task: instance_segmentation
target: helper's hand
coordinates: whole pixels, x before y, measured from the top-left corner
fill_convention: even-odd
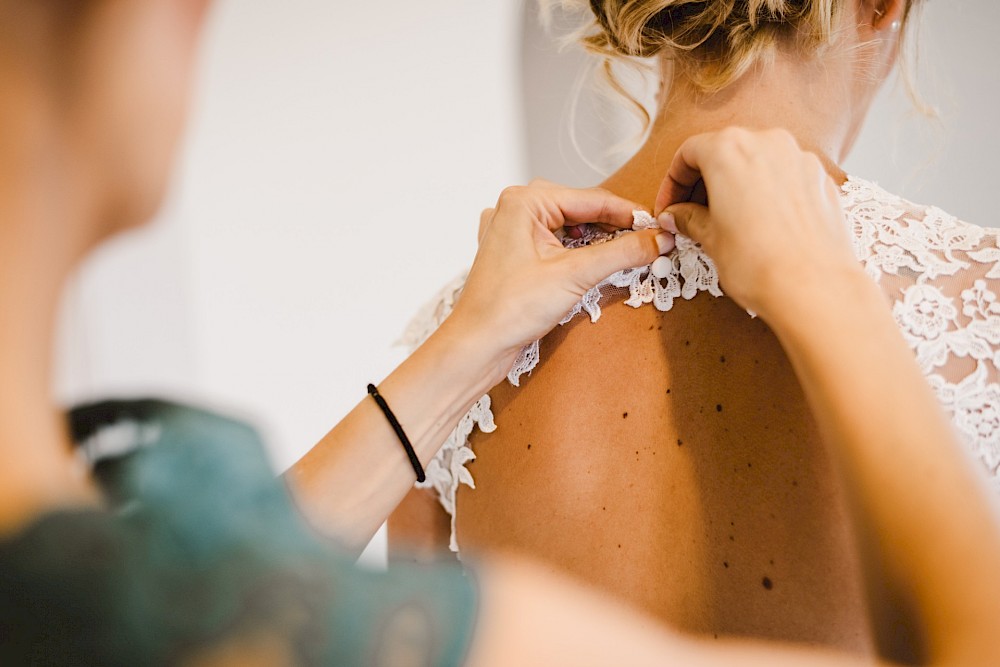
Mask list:
[[[802,151],[790,134],[782,130],[754,131],[732,128],[691,137],[679,149],[658,194],[655,210],[664,229],[680,233],[700,243],[717,266],[724,291],[742,306],[756,312],[767,320],[798,296],[797,290],[862,270],[853,255],[836,188],[816,156]],[[688,202],[698,182],[703,180],[708,199],[707,206]]]
[[[462,295],[446,325],[457,338],[475,341],[498,360],[498,383],[508,371],[521,347],[546,335],[586,293],[600,281],[619,270],[646,265],[673,247],[673,236],[656,230],[635,232],[606,243],[570,250],[565,249],[554,233],[561,228],[587,223],[601,223],[615,228],[630,229],[633,221],[633,212],[639,205],[600,189],[571,189],[537,181],[530,186],[509,188],[502,193],[495,208],[484,211],[481,217],[478,251]]]

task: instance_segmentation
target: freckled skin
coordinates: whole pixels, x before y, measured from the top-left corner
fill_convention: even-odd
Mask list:
[[[459,489],[457,535],[463,554],[500,550],[521,552],[605,590],[683,630],[708,635],[744,635],[820,643],[862,653],[872,650],[853,539],[849,531],[842,493],[788,361],[766,324],[750,318],[730,300],[701,294],[691,301],[678,300],[670,313],[609,302],[597,324],[580,317],[542,340],[540,366],[516,389],[504,384],[491,392],[498,431],[471,436],[477,460],[469,465],[477,489]]]

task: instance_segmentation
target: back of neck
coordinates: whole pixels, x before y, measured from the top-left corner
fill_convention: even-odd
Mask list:
[[[678,148],[691,136],[735,126],[751,129],[783,128],[793,133],[802,148],[818,155],[835,181],[842,183],[847,177],[837,165],[846,155],[856,135],[859,123],[851,103],[852,96],[847,79],[827,64],[796,62],[793,56],[779,53],[765,65],[756,67],[718,93],[705,94],[683,79],[675,79],[667,89],[646,142],[631,159],[605,181],[604,187],[646,205],[652,205],[656,192]]]

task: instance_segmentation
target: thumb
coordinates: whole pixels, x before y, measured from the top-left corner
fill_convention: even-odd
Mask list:
[[[658,221],[663,228],[673,233],[679,233],[692,239],[697,242],[702,242],[709,226],[709,213],[708,208],[702,205],[693,203],[681,203],[669,207],[658,217]]]
[[[612,274],[625,269],[645,266],[653,262],[657,257],[670,251],[674,246],[674,240],[671,235],[655,229],[649,229],[626,234],[607,242],[568,251],[564,256],[571,265],[574,277],[589,289]]]

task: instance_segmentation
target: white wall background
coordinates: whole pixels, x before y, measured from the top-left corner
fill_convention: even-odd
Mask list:
[[[268,437],[276,468],[286,468],[365,395],[365,383],[381,379],[400,358],[391,345],[417,307],[472,259],[479,210],[492,203],[503,186],[537,175],[584,185],[600,179],[578,159],[566,137],[566,102],[583,61],[578,51],[559,54],[534,25],[534,4],[501,0],[385,0],[375,3],[317,0],[223,0],[217,5],[207,30],[202,71],[189,136],[169,203],[156,225],[118,240],[89,261],[67,297],[59,380],[61,398],[67,402],[100,396],[150,393],[208,402],[252,417]],[[1000,224],[993,200],[994,155],[1000,154],[998,46],[992,32],[1000,22],[1000,3],[970,0],[962,3],[928,2],[922,41],[925,57],[922,71],[945,85],[924,90],[944,111],[943,151],[926,167],[932,142],[914,140],[933,124],[903,120],[909,104],[899,92],[881,98],[849,169],[920,201],[933,202],[979,224]],[[603,117],[586,116],[586,98],[581,128],[590,150],[608,141]]]

